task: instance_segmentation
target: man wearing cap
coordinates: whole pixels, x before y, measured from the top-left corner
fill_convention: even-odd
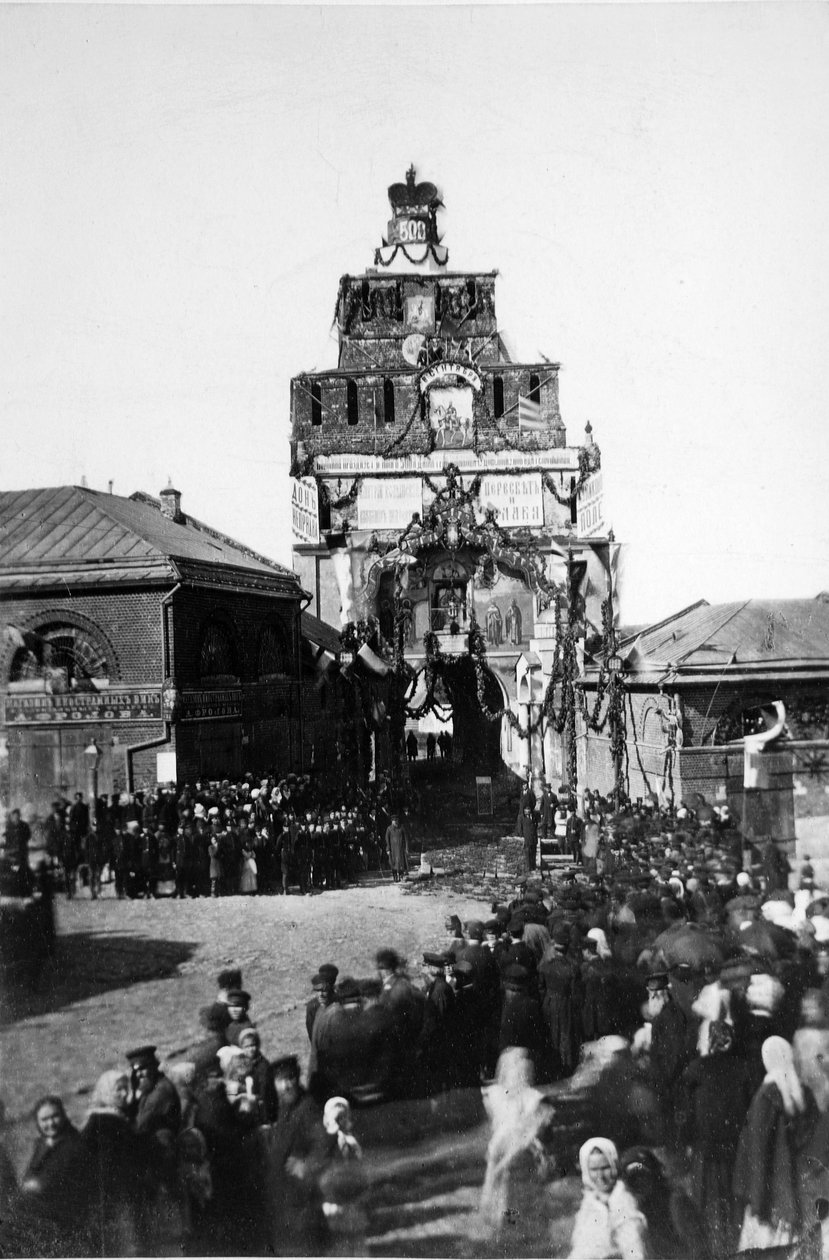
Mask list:
[[[181,1120],[181,1108],[178,1094],[173,1084],[161,1073],[155,1046],[144,1046],[128,1052],[127,1057],[131,1067],[131,1082],[133,1093],[131,1110],[136,1132],[157,1138],[167,1147],[171,1146],[178,1132]]]
[[[306,1028],[309,1041],[312,1040],[313,1029],[316,1018],[320,1011],[332,1005],[334,1001],[334,989],[339,972],[336,966],[329,963],[322,964],[317,973],[312,979],[312,988],[315,995],[306,1003]]]
[[[430,979],[423,1011],[423,1022],[419,1040],[419,1049],[427,1093],[438,1092],[448,1088],[451,1050],[451,1025],[456,996],[446,978],[446,968],[454,963],[451,953],[425,952],[423,956],[424,966]]]
[[[253,1026],[248,1012],[251,1002],[251,995],[243,989],[233,989],[228,992],[227,997],[228,1022],[225,1032],[228,1045],[237,1045],[239,1035],[243,1028]]]
[[[536,1079],[543,1079],[542,1073],[546,1067],[546,1054],[547,1034],[539,1002],[531,988],[533,978],[527,969],[513,962],[503,972],[505,994],[499,1037],[499,1053],[512,1046],[524,1047],[533,1061]]]
[[[393,1019],[394,1045],[396,1064],[396,1083],[404,1093],[413,1082],[416,1050],[423,1020],[423,997],[411,984],[403,973],[403,961],[393,949],[380,949],[376,955],[376,963],[382,986],[379,1003],[388,1010]]]

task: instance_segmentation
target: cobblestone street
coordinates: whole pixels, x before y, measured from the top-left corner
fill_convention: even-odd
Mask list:
[[[428,895],[412,896],[386,878],[371,878],[358,887],[310,897],[237,897],[189,900],[117,901],[109,890],[95,903],[85,893],[73,902],[58,901],[58,957],[37,994],[21,1003],[1,1032],[3,1095],[11,1124],[4,1136],[18,1170],[30,1152],[34,1130],[28,1113],[38,1097],[46,1091],[61,1094],[73,1121],[83,1122],[89,1090],[103,1069],[121,1064],[123,1052],[138,1042],[157,1043],[162,1060],[185,1057],[189,1047],[199,1039],[198,1009],[213,999],[217,972],[232,962],[241,966],[267,1056],[294,1052],[307,1062],[304,1010],[311,974],[322,961],[335,961],[343,974],[372,975],[376,948],[393,943],[408,959],[416,975],[421,951],[442,941],[445,914],[480,915],[486,904],[437,886]],[[472,1228],[483,1174],[487,1126],[481,1122],[460,1132],[433,1132],[412,1145],[403,1135],[367,1158],[378,1189],[370,1249],[378,1254],[433,1255],[487,1255],[486,1242],[474,1241]],[[519,1229],[497,1254],[530,1254],[533,1250],[527,1230]],[[567,1205],[574,1189],[563,1182],[554,1187],[554,1199]],[[534,1217],[531,1230],[546,1235],[547,1224]]]

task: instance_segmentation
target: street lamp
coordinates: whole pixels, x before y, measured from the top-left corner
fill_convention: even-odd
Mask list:
[[[90,827],[95,831],[97,819],[98,771],[101,755],[101,750],[93,738],[84,749],[84,756],[86,760],[88,775],[88,795],[90,799]]]

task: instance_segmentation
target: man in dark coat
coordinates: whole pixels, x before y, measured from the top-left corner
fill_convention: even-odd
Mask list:
[[[312,1038],[314,1023],[318,1014],[321,1010],[331,1006],[335,999],[334,993],[337,977],[339,973],[338,968],[334,964],[324,963],[312,979],[312,985],[314,996],[306,1004],[306,1030],[310,1042]]]
[[[533,1062],[536,1080],[542,1079],[546,1058],[547,1035],[539,1001],[530,988],[532,977],[526,969],[517,964],[511,964],[504,973],[505,992],[499,1040],[499,1053],[511,1046],[520,1046],[527,1050]]]
[[[381,949],[376,956],[376,963],[381,982],[380,1005],[388,1010],[393,1020],[396,1066],[396,1081],[399,1092],[407,1093],[414,1082],[414,1069],[418,1039],[421,1031],[423,1018],[423,995],[416,990],[403,973],[403,961],[393,949]]]
[[[131,1078],[135,1097],[132,1106],[132,1116],[137,1133],[154,1137],[167,1149],[171,1148],[180,1126],[181,1118],[181,1108],[178,1094],[173,1084],[161,1073],[155,1046],[144,1046],[128,1052],[127,1058],[131,1066]]]
[[[549,1040],[553,1056],[552,1067],[556,1077],[569,1075],[577,1065],[581,1040],[581,1025],[580,1014],[582,998],[580,967],[566,956],[571,940],[571,926],[564,921],[554,927],[551,944],[546,951],[539,968],[539,987],[543,1014],[549,1030]]]
[[[451,1052],[451,1026],[456,996],[446,977],[446,968],[454,963],[453,957],[448,953],[426,952],[423,956],[428,973],[431,977],[423,1010],[423,1021],[419,1041],[419,1052],[425,1092],[429,1094],[447,1089],[450,1075],[449,1069]]]
[[[75,841],[76,847],[80,851],[89,829],[90,817],[88,805],[84,801],[82,792],[76,792],[74,802],[70,808],[68,818],[68,831]]]
[[[301,1087],[299,1065],[295,1056],[287,1056],[274,1062],[272,1069],[278,1100],[278,1116],[275,1124],[262,1127],[259,1131],[264,1161],[265,1200],[270,1247],[275,1255],[322,1255],[325,1239],[325,1226],[318,1186],[318,1174],[325,1161],[326,1137],[319,1108],[311,1095]]]
[[[523,811],[520,823],[520,834],[523,840],[524,860],[524,870],[528,873],[536,869],[537,859],[538,831],[536,819],[530,807],[526,806]]]

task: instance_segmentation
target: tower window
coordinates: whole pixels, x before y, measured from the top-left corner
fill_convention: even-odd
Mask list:
[[[540,385],[539,375],[531,373],[529,379],[529,400],[537,404],[541,404]]]
[[[504,384],[502,375],[495,375],[493,378],[493,403],[494,415],[496,419],[500,419],[504,413]]]
[[[576,481],[575,477],[571,476],[570,481],[570,521],[572,525],[577,525],[577,497],[575,493],[576,487]]]
[[[356,383],[353,379],[348,379],[347,384],[347,423],[352,426],[359,424],[359,408],[358,391]]]
[[[321,426],[322,420],[321,387],[318,382],[313,382],[311,386],[311,424],[314,426]]]
[[[477,302],[476,283],[475,278],[469,278],[466,285],[468,299],[468,303],[470,311],[475,307]]]
[[[383,388],[384,412],[384,420],[387,425],[395,423],[395,398],[393,381],[389,378],[385,378]]]

